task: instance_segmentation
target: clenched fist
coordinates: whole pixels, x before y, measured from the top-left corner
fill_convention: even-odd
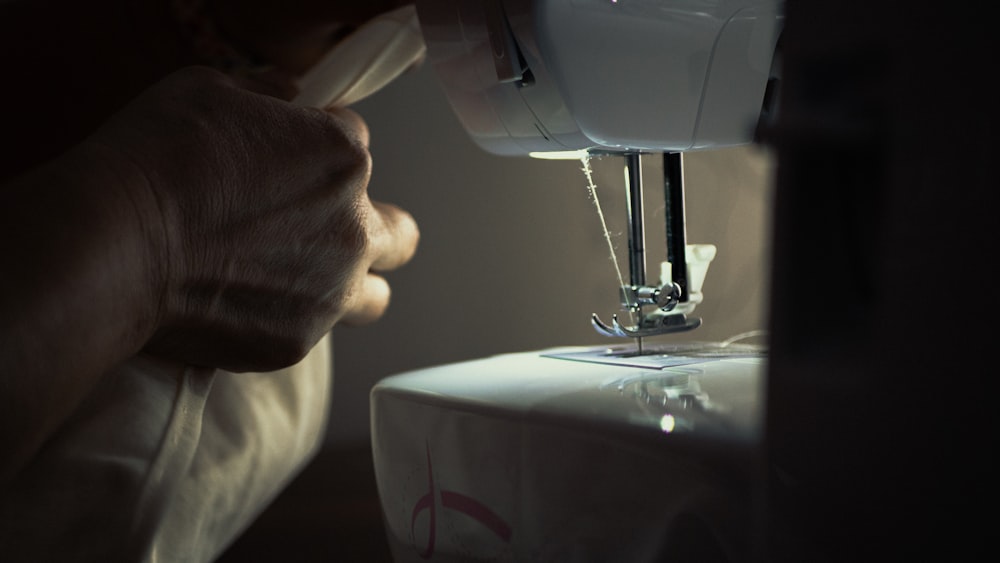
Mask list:
[[[261,94],[225,75],[206,68],[188,68],[168,76],[115,115],[88,140],[116,159],[124,174],[136,178],[129,194],[145,235],[157,307],[156,328],[146,350],[186,362],[238,371],[266,371],[296,363],[336,322],[363,323],[380,317],[389,302],[389,285],[378,273],[395,268],[412,258],[419,234],[412,218],[398,207],[370,201],[367,191],[371,168],[367,128],[359,116],[348,110],[323,111],[295,106],[277,97]]]
[[[379,318],[389,301],[389,286],[380,274],[409,260],[419,237],[411,216],[394,206],[372,202],[366,193],[370,170],[367,130],[359,116],[347,110],[319,111],[287,102],[295,95],[293,82],[345,36],[376,15],[399,6],[401,1],[266,0],[185,2],[117,0],[39,2],[0,0],[0,52],[9,53],[4,72],[11,87],[0,89],[7,143],[0,159],[0,463],[0,491],[68,420],[112,369],[145,351],[179,362],[236,371],[270,371],[297,363],[335,323],[363,323]],[[265,88],[255,65],[252,83],[190,64],[219,62],[176,10],[198,5],[219,31],[218,38],[271,70],[271,87]]]

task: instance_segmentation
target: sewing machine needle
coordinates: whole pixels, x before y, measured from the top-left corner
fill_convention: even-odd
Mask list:
[[[637,353],[641,355],[643,352],[643,338],[641,337],[636,337],[635,339],[637,347]]]

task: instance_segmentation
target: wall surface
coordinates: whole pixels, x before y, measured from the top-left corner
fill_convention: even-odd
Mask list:
[[[622,343],[596,335],[588,319],[594,311],[607,320],[617,311],[617,278],[579,162],[503,157],[487,154],[470,140],[450,109],[429,65],[424,65],[354,107],[367,121],[372,133],[373,174],[369,189],[372,199],[395,203],[411,212],[421,227],[421,245],[413,262],[387,276],[393,288],[393,302],[384,319],[366,327],[337,327],[334,332],[335,383],[334,406],[327,442],[334,446],[368,441],[368,391],[381,378],[409,370],[492,355],[568,345],[597,345]],[[696,310],[704,325],[691,333],[659,339],[718,340],[765,327],[768,227],[773,159],[760,147],[740,147],[684,155],[689,243],[712,243],[720,247],[705,284],[705,302]],[[627,277],[624,189],[621,159],[607,157],[592,162],[599,195]],[[663,255],[663,205],[659,159],[644,157],[649,267],[651,280]]]

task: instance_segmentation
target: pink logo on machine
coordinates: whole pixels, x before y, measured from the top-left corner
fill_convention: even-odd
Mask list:
[[[411,534],[416,545],[416,534],[415,529],[418,516],[426,510],[429,514],[428,538],[425,549],[418,551],[419,556],[425,559],[429,558],[434,554],[437,530],[437,508],[436,495],[442,508],[453,510],[472,518],[492,532],[505,543],[509,543],[512,533],[510,526],[494,512],[482,503],[466,495],[443,489],[436,491],[434,481],[429,445],[427,446],[428,492],[420,498],[414,506],[411,518]]]

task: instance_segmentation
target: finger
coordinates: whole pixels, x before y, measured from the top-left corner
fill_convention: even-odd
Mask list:
[[[355,132],[360,143],[367,149],[370,145],[370,132],[367,125],[364,120],[358,113],[346,108],[333,107],[324,110],[335,119],[339,120],[347,128]]]
[[[388,307],[391,296],[391,290],[387,281],[376,274],[369,273],[360,284],[356,294],[341,318],[341,323],[350,326],[362,325],[371,323],[382,317]]]
[[[372,238],[373,260],[370,267],[375,271],[384,271],[396,269],[409,261],[415,253],[419,239],[419,229],[414,219],[409,213],[394,205],[380,202],[372,202],[373,209],[372,218],[377,224],[372,227]]]

